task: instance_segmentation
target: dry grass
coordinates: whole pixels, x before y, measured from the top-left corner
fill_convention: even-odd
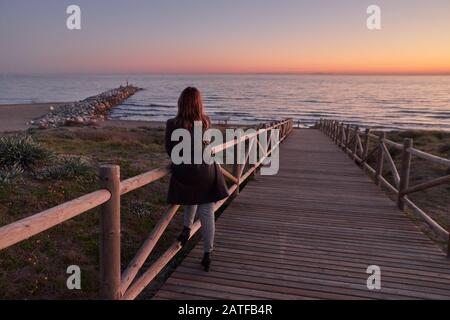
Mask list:
[[[442,226],[448,230],[450,225],[450,206],[449,202],[450,196],[450,184],[439,186],[422,191],[409,195],[410,199]],[[450,133],[439,131],[395,131],[387,133],[387,138],[402,144],[405,138],[412,138],[414,141],[414,147],[431,154],[446,158],[450,158]],[[413,156],[410,179],[410,186],[412,186],[440,177],[450,174],[450,168],[441,165],[437,165],[428,161]],[[408,212],[413,220],[415,220],[428,235],[445,249],[447,244],[447,239],[441,239],[424,223],[422,219],[411,212]],[[391,148],[390,153],[399,171],[401,167],[401,151]],[[389,167],[385,164],[383,174],[391,184],[394,184]],[[374,167],[374,161],[370,163]]]
[[[164,151],[164,128],[126,128],[122,127],[80,128],[73,127],[43,130],[28,130],[27,134],[35,141],[52,152],[55,156],[49,161],[40,163],[25,173],[13,183],[0,185],[0,226],[13,222],[70,200],[99,188],[97,174],[100,164],[116,164],[120,166],[122,180],[165,165],[169,160]],[[99,207],[21,243],[0,252],[0,299],[94,299],[98,297],[99,271]],[[146,237],[163,213],[166,206],[166,192],[168,181],[167,177],[123,196],[121,200],[121,248],[122,270],[124,270]],[[163,235],[148,262],[155,260],[172,242],[182,227],[182,216],[178,213]],[[68,290],[66,286],[66,268],[71,265],[81,266],[82,278],[82,290]],[[66,163],[68,159],[83,158],[83,164]],[[84,162],[91,164],[90,170],[85,167]],[[63,172],[67,166],[74,170]],[[79,176],[73,177],[75,171]]]
[[[4,225],[62,203],[99,188],[96,175],[99,164],[120,164],[122,179],[128,178],[160,166],[169,161],[163,151],[163,130],[143,128],[134,129],[116,128],[67,128],[69,129],[33,130],[28,132],[34,139],[60,156],[81,156],[88,159],[92,164],[92,178],[76,180],[75,184],[73,179],[59,179],[57,174],[53,179],[37,179],[34,173],[55,164],[51,163],[42,163],[31,171],[27,171],[15,183],[0,186],[0,225]],[[35,237],[0,252],[0,299],[85,299],[98,298],[98,267],[99,209],[94,209]],[[125,268],[166,207],[166,196],[167,178],[161,180],[127,195],[122,198],[122,268]],[[82,290],[68,290],[66,286],[66,268],[73,264],[81,266],[82,275]],[[156,250],[156,255],[170,244],[182,225],[179,214],[165,234]]]
[[[33,130],[28,132],[34,139],[60,156],[80,156],[89,160],[94,173],[91,178],[81,179],[75,183],[71,180],[57,178],[48,180],[37,179],[33,172],[26,172],[13,184],[0,186],[0,226],[52,207],[98,188],[96,173],[99,164],[117,164],[121,166],[122,180],[160,166],[168,160],[163,150],[163,129],[139,128],[135,129],[115,128],[65,128],[67,129]],[[99,209],[91,211],[19,244],[0,252],[0,299],[93,299],[98,297],[98,267]],[[148,233],[162,214],[166,205],[167,178],[135,191],[122,198],[122,269],[125,268]],[[445,227],[449,226],[450,208],[448,201],[450,194],[450,186],[446,185],[412,195],[411,199]],[[390,132],[388,138],[400,142],[407,137],[414,138],[416,148],[450,159],[450,133],[422,131]],[[448,169],[414,158],[411,180],[412,185],[449,173]],[[82,290],[69,291],[66,286],[66,268],[73,264],[80,265],[82,272]],[[162,238],[156,250],[156,256],[168,246],[182,227],[181,215],[177,215]],[[55,164],[51,163],[42,163],[32,170],[40,170]],[[397,152],[392,152],[394,159],[399,167],[401,154]],[[424,230],[432,236],[431,232],[423,225]],[[440,238],[440,242],[444,247],[444,242]],[[384,174],[389,177],[389,171]]]

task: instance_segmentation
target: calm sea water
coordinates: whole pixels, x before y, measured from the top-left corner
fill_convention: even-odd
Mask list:
[[[388,129],[439,129],[450,130],[450,76],[351,76],[319,75],[79,75],[77,76],[0,76],[0,104],[80,100],[108,89],[116,87],[128,81],[145,89],[114,109],[110,118],[128,120],[164,120],[175,115],[178,95],[187,86],[196,86],[202,91],[206,109],[213,119],[220,117],[230,117],[230,121],[240,123],[256,123],[289,117],[299,120],[303,126],[309,126],[321,117],[337,119],[360,125]]]

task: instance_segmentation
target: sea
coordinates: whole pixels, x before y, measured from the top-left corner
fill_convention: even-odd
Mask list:
[[[450,76],[340,75],[245,74],[191,75],[155,75],[132,74],[126,75],[0,75],[0,104],[13,104],[78,101],[106,90],[130,83],[144,89],[113,109],[110,117],[114,119],[127,120],[164,121],[177,113],[177,100],[180,93],[186,86],[194,86],[201,90],[206,111],[212,119],[220,120],[227,119],[230,123],[253,124],[288,118],[293,118],[300,127],[309,127],[321,118],[338,120],[365,127],[388,130],[401,129],[433,129],[450,131]]]

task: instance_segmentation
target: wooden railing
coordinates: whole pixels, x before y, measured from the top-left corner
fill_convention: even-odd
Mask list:
[[[178,252],[181,248],[179,242],[175,241],[155,262],[136,279],[137,275],[154,248],[156,244],[179,209],[180,205],[170,205],[166,210],[123,273],[121,273],[120,232],[120,200],[122,195],[147,185],[170,174],[169,166],[159,168],[120,182],[120,166],[110,165],[100,167],[100,179],[101,189],[55,207],[23,219],[0,228],[0,250],[7,248],[101,205],[100,238],[100,298],[105,299],[133,299],[137,297]],[[251,133],[212,148],[213,153],[217,154],[230,148],[235,148],[235,154],[239,147],[243,148],[245,159],[241,164],[235,161],[232,174],[221,167],[224,176],[233,183],[229,188],[229,197],[220,201],[215,204],[215,212],[231,197],[238,195],[240,187],[263,163],[289,134],[293,128],[293,122],[291,118],[283,121],[267,124]],[[200,223],[197,219],[192,228],[191,237],[200,229]],[[250,153],[255,151],[251,148],[257,148],[255,163],[249,163]],[[271,135],[275,133],[275,128],[279,133],[278,143],[272,144]],[[262,139],[267,139],[265,148],[261,148]]]
[[[448,255],[450,258],[450,241],[449,232],[445,229],[412,201],[408,197],[408,195],[434,187],[450,183],[450,175],[446,175],[414,186],[410,186],[410,174],[412,157],[415,156],[450,169],[450,159],[443,158],[418,150],[413,147],[413,139],[405,139],[403,144],[397,143],[386,138],[386,133],[382,132],[380,136],[372,134],[368,128],[362,133],[358,127],[332,120],[327,120],[321,119],[316,125],[351,157],[354,161],[371,174],[377,184],[386,188],[396,196],[398,207],[402,210],[408,207],[424,219],[431,228],[440,236],[448,240]],[[390,147],[402,152],[401,167],[398,169],[389,151]],[[383,168],[386,163],[394,181],[392,185],[383,175]],[[375,168],[369,165],[368,160],[375,159]],[[371,144],[375,147],[370,149]]]

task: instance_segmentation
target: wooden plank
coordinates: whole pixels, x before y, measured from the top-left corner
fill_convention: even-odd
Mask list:
[[[399,187],[400,183],[400,176],[396,167],[395,163],[392,158],[388,149],[384,143],[382,143],[381,146],[383,150],[385,155],[385,159],[386,159],[391,169],[391,173],[394,179],[394,181],[397,187]]]
[[[102,189],[83,196],[39,213],[12,223],[0,228],[0,250],[11,246],[19,242],[29,238],[77,216],[106,202],[110,199],[111,195],[108,190]]]
[[[120,183],[120,194],[122,195],[142,187],[152,182],[162,178],[170,173],[170,165],[165,167],[161,167],[131,178],[125,180]]]
[[[193,249],[161,288],[161,298],[176,299],[186,299],[191,292],[193,298],[224,298],[237,299],[240,295],[272,299],[450,299],[450,267],[444,252],[422,233],[370,179],[361,169],[357,166],[326,136],[318,130],[304,130],[295,130],[280,148],[280,172],[274,176],[263,176],[249,182],[238,198],[232,202],[217,222],[215,247],[211,272],[205,273],[199,265],[203,250],[201,242]],[[371,291],[366,288],[367,267],[373,264],[379,265],[382,273],[382,289]]]
[[[214,282],[200,281],[194,278],[194,274],[191,274],[191,279],[187,279],[181,272],[176,276],[172,277],[166,282],[173,284],[190,287],[190,288],[205,289],[213,291],[217,294],[220,293],[219,298],[230,299],[236,299],[236,295],[240,300],[240,296],[246,296],[252,299],[296,299],[296,296],[290,294],[261,290],[261,286],[251,286],[245,287],[235,286],[233,281],[219,280]]]
[[[434,179],[433,180],[418,184],[414,186],[404,190],[400,192],[402,194],[400,195],[405,195],[413,193],[438,186],[445,184],[450,183],[450,175],[445,176]]]
[[[336,252],[331,249],[326,250],[317,248],[311,249],[297,248],[286,244],[282,246],[275,246],[271,247],[257,239],[249,239],[247,242],[242,238],[233,242],[230,239],[230,242],[221,241],[217,243],[218,246],[227,247],[229,248],[238,246],[261,254],[267,253],[271,253],[275,254],[280,251],[288,252],[291,258],[308,258],[315,259],[318,253],[322,254],[333,261],[343,261],[359,263],[359,262],[374,261],[381,262],[386,266],[394,266],[401,267],[405,264],[408,264],[408,268],[415,270],[432,271],[439,273],[439,276],[450,279],[450,274],[444,260],[439,262],[442,263],[415,260],[411,257],[396,257],[384,255],[377,255],[371,252],[365,253],[361,252],[357,253],[346,253],[341,250],[340,252]]]
[[[169,224],[172,220],[180,206],[178,205],[169,205],[165,212],[153,229],[136,254],[125,271],[123,273],[121,277],[121,284],[120,289],[121,295],[123,295],[137,275],[141,267],[142,267],[158,241]]]
[[[330,293],[334,293],[339,298],[346,296],[349,298],[364,298],[371,299],[375,298],[382,299],[395,299],[401,297],[406,298],[423,299],[427,297],[431,297],[437,299],[449,299],[448,290],[437,290],[429,289],[425,292],[418,290],[411,290],[410,286],[384,287],[383,292],[378,292],[378,297],[368,290],[366,286],[366,279],[361,278],[358,282],[348,281],[348,277],[342,277],[338,280],[336,277],[330,278],[303,273],[292,276],[279,274],[276,268],[262,272],[248,270],[243,270],[229,265],[224,268],[216,265],[213,275],[206,275],[197,264],[187,264],[180,266],[176,276],[191,281],[199,281],[213,283],[226,283],[231,286],[236,281],[240,282],[238,287],[261,288],[261,283],[273,292],[299,294],[319,299],[323,299],[330,298]]]
[[[416,156],[422,159],[426,160],[448,167],[450,167],[450,159],[448,159],[433,155],[430,154],[417,149],[411,148],[410,147],[407,151]]]
[[[238,253],[216,251],[214,255],[215,267],[230,264],[236,266],[243,270],[252,269],[269,271],[270,268],[276,268],[278,274],[304,274],[306,273],[315,274],[319,277],[332,277],[334,278],[344,276],[350,281],[360,281],[360,279],[366,279],[366,274],[361,272],[358,267],[347,267],[342,269],[338,269],[332,266],[318,262],[310,262],[304,261],[300,264],[293,262],[292,264],[288,263],[279,264],[279,259],[265,256],[250,256]],[[450,282],[444,282],[439,278],[434,279],[430,278],[429,281],[424,281],[418,278],[416,274],[400,273],[393,270],[384,270],[383,277],[388,280],[391,285],[395,286],[398,284],[402,285],[409,284],[417,285],[419,287],[432,288],[450,290]],[[202,253],[194,250],[195,254],[187,256],[185,261],[186,265],[192,263],[198,265],[198,260]]]

